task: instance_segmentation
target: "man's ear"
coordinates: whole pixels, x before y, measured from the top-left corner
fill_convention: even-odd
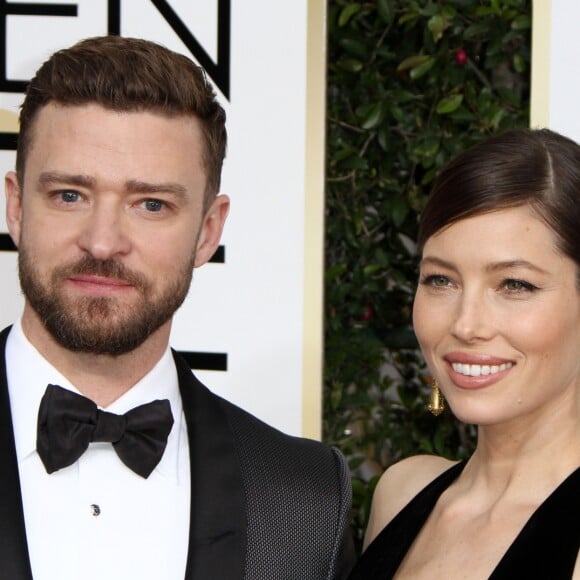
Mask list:
[[[10,235],[15,245],[18,246],[20,241],[22,217],[22,195],[18,179],[15,172],[10,172],[6,174],[5,181],[6,205],[6,221]]]
[[[221,236],[230,205],[230,199],[225,195],[218,195],[214,200],[205,214],[203,220],[197,245],[194,267],[199,267],[206,263],[213,255],[218,247]]]

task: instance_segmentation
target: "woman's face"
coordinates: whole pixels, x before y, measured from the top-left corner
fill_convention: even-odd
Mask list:
[[[579,409],[580,392],[580,293],[576,285],[577,265],[559,251],[552,231],[526,207],[522,206],[463,219],[432,236],[426,242],[420,267],[420,279],[414,306],[414,327],[422,350],[429,366],[454,412],[462,421],[481,425],[501,423],[519,417],[553,412],[556,408]]]

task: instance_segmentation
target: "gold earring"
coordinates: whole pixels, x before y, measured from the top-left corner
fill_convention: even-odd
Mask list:
[[[433,380],[431,387],[432,391],[431,392],[430,400],[427,408],[433,415],[437,416],[441,414],[445,408],[444,398],[440,391],[436,380]]]

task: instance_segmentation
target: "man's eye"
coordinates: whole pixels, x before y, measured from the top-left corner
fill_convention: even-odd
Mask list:
[[[78,192],[70,191],[61,191],[63,192],[59,192],[59,196],[62,201],[66,203],[73,203],[79,200],[80,196]]]
[[[143,206],[147,211],[152,212],[158,212],[162,210],[165,206],[164,202],[163,202],[159,200],[152,199],[148,199],[143,202]]]

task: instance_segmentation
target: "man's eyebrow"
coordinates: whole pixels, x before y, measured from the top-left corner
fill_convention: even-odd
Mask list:
[[[74,185],[82,187],[92,187],[96,184],[94,178],[86,175],[78,174],[71,174],[54,171],[50,171],[41,173],[38,179],[39,184],[42,186],[50,186],[56,184],[61,184]]]
[[[45,187],[57,184],[93,188],[97,186],[97,180],[91,176],[80,174],[71,174],[55,171],[48,171],[40,174],[38,181],[40,185]],[[130,180],[125,183],[125,190],[129,193],[155,194],[164,193],[174,194],[182,197],[186,195],[187,191],[185,187],[179,183],[169,182],[154,183],[137,180]]]
[[[166,193],[177,195],[181,197],[185,196],[188,190],[182,185],[178,183],[168,182],[157,183],[145,182],[137,180],[131,180],[125,183],[125,188],[128,193],[155,194]]]

